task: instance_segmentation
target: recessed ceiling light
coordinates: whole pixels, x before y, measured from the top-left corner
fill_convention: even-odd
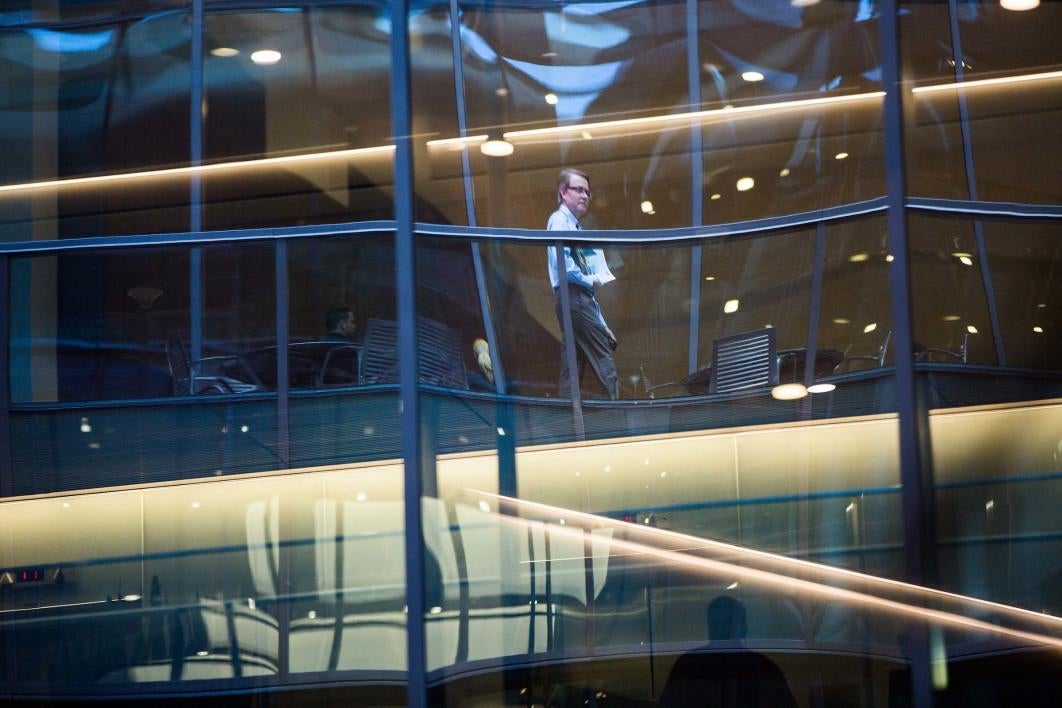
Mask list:
[[[820,383],[807,387],[807,392],[814,394],[830,392],[836,389],[836,385],[831,383]]]
[[[715,280],[715,276],[709,275],[704,277],[705,281],[713,281]]]
[[[251,59],[255,64],[262,65],[272,65],[277,63],[281,60],[282,55],[279,51],[268,49],[255,51],[251,55]]]
[[[556,105],[559,99],[556,94],[552,93],[547,93],[544,97],[545,103],[552,105]]]
[[[841,160],[845,159],[850,155],[846,152],[843,152],[843,151],[836,154],[835,157],[836,160]]]
[[[498,87],[494,92],[496,96],[502,97],[507,96],[509,92],[507,88],[503,87]]]
[[[504,157],[513,154],[514,150],[513,144],[503,140],[489,140],[481,144],[480,149],[483,154],[492,157]]]
[[[730,314],[736,312],[739,308],[739,299],[732,299],[725,302],[723,309],[724,313]]]
[[[231,57],[236,56],[240,53],[237,49],[229,47],[218,47],[210,51],[210,54],[216,57]]]
[[[850,320],[846,318],[834,318],[832,321],[833,323],[843,325],[850,324]]]
[[[849,262],[853,263],[866,262],[869,258],[869,254],[862,252],[854,254],[849,257]]]
[[[646,214],[650,214],[655,213],[654,208],[652,202],[648,200],[643,200],[640,205],[641,211]]]
[[[877,327],[877,323],[871,323],[867,325],[864,328],[863,332],[865,333],[869,333],[875,331]]]
[[[756,71],[746,71],[741,74],[742,79],[749,82],[758,82],[764,80],[765,76],[761,73]]]
[[[736,189],[743,192],[748,191],[754,188],[755,184],[754,178],[750,177],[743,177],[738,179],[736,183]]]
[[[1044,329],[1040,326],[1034,326],[1033,328],[1033,332],[1038,333],[1043,333]]]
[[[718,200],[721,198],[721,194],[717,193],[714,193],[709,196],[710,200]]]
[[[785,177],[789,175],[790,173],[790,169],[788,168],[784,168],[780,170],[779,175],[781,177]]]
[[[961,319],[961,316],[952,314],[953,315],[946,315],[942,317],[942,320],[947,322],[958,321]]]
[[[959,259],[960,263],[967,266],[972,266],[973,264],[972,258],[965,256],[960,256]]]
[[[966,329],[969,334],[978,334],[978,329],[973,325],[968,325]]]
[[[1039,0],[1000,0],[1000,6],[1004,9],[1012,11],[1025,11],[1034,9],[1039,6],[1040,2]]]

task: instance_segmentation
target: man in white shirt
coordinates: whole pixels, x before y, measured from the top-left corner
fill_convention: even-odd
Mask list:
[[[550,280],[557,298],[557,319],[563,324],[559,287],[562,280],[568,285],[573,335],[576,343],[576,359],[580,382],[587,363],[591,366],[609,398],[615,401],[619,396],[619,384],[613,356],[617,341],[604,319],[595,296],[595,288],[616,279],[608,267],[602,249],[567,246],[563,248],[565,265],[563,278],[559,272],[555,246],[547,248]],[[588,177],[585,173],[569,168],[561,171],[557,183],[558,208],[549,218],[546,229],[553,231],[580,230],[579,220],[587,213],[592,196]],[[570,375],[567,358],[562,348],[560,395],[564,397],[570,394]]]

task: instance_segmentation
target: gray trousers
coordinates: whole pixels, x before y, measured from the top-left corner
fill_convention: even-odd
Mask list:
[[[586,366],[589,363],[608,398],[615,400],[619,398],[619,384],[613,356],[615,341],[604,322],[599,305],[591,291],[579,286],[569,284],[569,291],[573,334],[576,345],[576,364],[580,383],[582,383]],[[570,375],[567,358],[562,344],[559,392],[561,397],[570,397]],[[563,324],[560,293],[556,291],[557,300],[556,311],[563,333]]]

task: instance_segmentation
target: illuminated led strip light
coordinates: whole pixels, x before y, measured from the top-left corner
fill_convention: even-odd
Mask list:
[[[826,578],[860,583],[875,588],[903,593],[923,600],[952,601],[983,610],[987,610],[1010,616],[1017,619],[1030,620],[1062,629],[1062,618],[991,601],[858,572],[726,543],[613,519],[601,516],[495,494],[478,490],[466,490],[473,493],[492,498],[503,505],[517,507],[556,518],[567,518],[597,527],[603,526],[644,538],[643,543],[667,541],[678,542],[681,547],[690,550],[711,550],[762,563],[779,571],[817,574]]]
[[[395,151],[394,145],[372,147],[248,160],[217,163],[202,165],[95,176],[6,185],[0,186],[0,194],[87,184],[96,184],[168,176],[205,173],[226,170],[271,166],[330,159],[355,157],[386,153]]]
[[[472,136],[432,140],[427,142],[428,147],[443,147],[447,146],[456,147],[460,147],[485,142],[489,139],[487,135],[476,135]]]
[[[768,112],[777,110],[812,107],[881,98],[885,96],[884,91],[866,93],[760,104],[746,106],[637,118],[534,129],[521,130],[505,132],[503,136],[506,140],[547,135],[552,135],[620,127],[657,124],[697,120],[706,118]]]
[[[650,556],[678,566],[731,578],[750,584],[790,593],[795,592],[891,613],[910,619],[919,619],[958,629],[980,631],[1062,650],[1062,639],[1034,632],[1014,629],[945,611],[922,607],[783,574],[743,566],[730,562],[714,560],[650,546],[613,537],[607,540],[610,548],[617,548],[632,554]],[[582,528],[551,525],[549,533],[564,536],[581,543],[587,541]],[[531,530],[540,529],[543,523],[503,514],[498,519],[509,524]]]
[[[999,85],[1062,78],[1062,70],[1052,72],[986,79],[928,86],[916,87],[912,89],[912,93],[924,93],[972,88],[994,85]]]

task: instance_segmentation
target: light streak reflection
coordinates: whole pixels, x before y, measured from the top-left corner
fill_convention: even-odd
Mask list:
[[[542,518],[568,518],[569,524],[564,527],[551,526],[551,530],[580,536],[583,528],[609,528],[635,540],[611,539],[612,546],[631,554],[647,555],[656,559],[776,589],[798,590],[804,593],[886,611],[909,618],[918,618],[957,628],[982,631],[1062,649],[1062,639],[1034,632],[1007,627],[942,610],[925,607],[928,602],[955,603],[965,611],[992,612],[998,616],[1035,623],[1062,632],[1062,618],[990,601],[795,558],[666,530],[476,490],[467,491],[497,500],[500,509],[529,511]],[[540,526],[543,522],[500,513],[500,519],[527,527]],[[845,582],[862,587],[863,592],[826,585],[823,581]],[[718,560],[698,555],[689,555],[691,551],[713,551],[731,560]],[[907,599],[906,603],[867,593],[876,591],[892,593]]]

